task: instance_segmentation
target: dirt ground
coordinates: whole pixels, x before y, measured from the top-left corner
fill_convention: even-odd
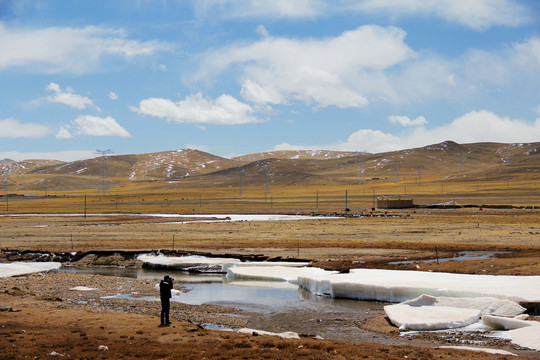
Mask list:
[[[221,255],[261,255],[271,258],[311,260],[315,266],[344,271],[360,267],[490,274],[540,275],[540,210],[501,210],[472,208],[451,210],[416,210],[382,213],[377,217],[331,219],[322,217],[311,220],[270,222],[199,222],[177,223],[178,219],[159,219],[141,216],[92,217],[0,216],[0,243],[3,250],[62,251],[129,250],[139,251],[168,250],[197,251]],[[404,345],[397,330],[389,325],[381,314],[358,326],[375,334],[373,342],[359,343],[330,341],[306,337],[296,340],[207,330],[195,325],[223,315],[223,309],[204,306],[177,307],[173,327],[157,328],[157,304],[139,300],[136,305],[116,299],[93,305],[88,297],[77,303],[69,287],[81,281],[82,274],[45,274],[25,276],[0,280],[0,304],[21,312],[0,312],[0,359],[45,358],[68,358],[235,359],[267,358],[272,359],[480,359],[517,358],[460,350],[438,348],[445,343],[427,336]],[[470,261],[441,261],[463,251],[497,251],[492,258]],[[494,347],[509,349],[525,358],[540,358],[540,354],[513,347],[505,343],[493,343]],[[101,290],[119,286],[116,281],[95,276],[92,280],[84,279],[85,284],[97,282]],[[147,283],[129,283],[139,294],[145,294]],[[377,330],[381,335],[394,337],[396,341],[385,344],[377,340]],[[128,265],[129,260],[118,259],[118,264]],[[413,261],[405,264],[390,264],[397,261]],[[230,327],[242,327],[240,323],[230,323]],[[236,321],[220,318],[217,322]],[[99,350],[100,345],[106,346],[108,350]]]

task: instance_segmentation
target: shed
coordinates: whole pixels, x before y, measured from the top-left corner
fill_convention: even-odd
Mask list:
[[[384,209],[399,209],[410,208],[414,207],[413,200],[412,196],[397,195],[395,196],[379,196],[377,199],[377,208]]]

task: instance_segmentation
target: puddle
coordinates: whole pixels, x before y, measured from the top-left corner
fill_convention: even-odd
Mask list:
[[[400,261],[390,262],[389,264],[399,265],[400,264],[426,263],[457,261],[485,260],[494,258],[496,255],[506,253],[505,251],[465,251],[463,252],[458,252],[457,256],[449,258],[430,259],[424,260],[414,260]]]

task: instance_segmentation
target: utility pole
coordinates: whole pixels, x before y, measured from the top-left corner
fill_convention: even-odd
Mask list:
[[[106,163],[108,158],[111,154],[115,153],[109,149],[107,150],[96,150],[93,154],[98,155],[101,157],[101,174],[102,180],[100,184],[99,186],[98,184],[98,194],[105,195],[107,191],[107,185],[106,181],[107,173],[107,163]]]

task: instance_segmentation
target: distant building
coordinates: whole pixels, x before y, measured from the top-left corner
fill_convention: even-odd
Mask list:
[[[413,200],[412,196],[400,195],[396,195],[394,196],[379,196],[377,199],[377,208],[382,209],[397,209],[410,208],[414,207]]]

